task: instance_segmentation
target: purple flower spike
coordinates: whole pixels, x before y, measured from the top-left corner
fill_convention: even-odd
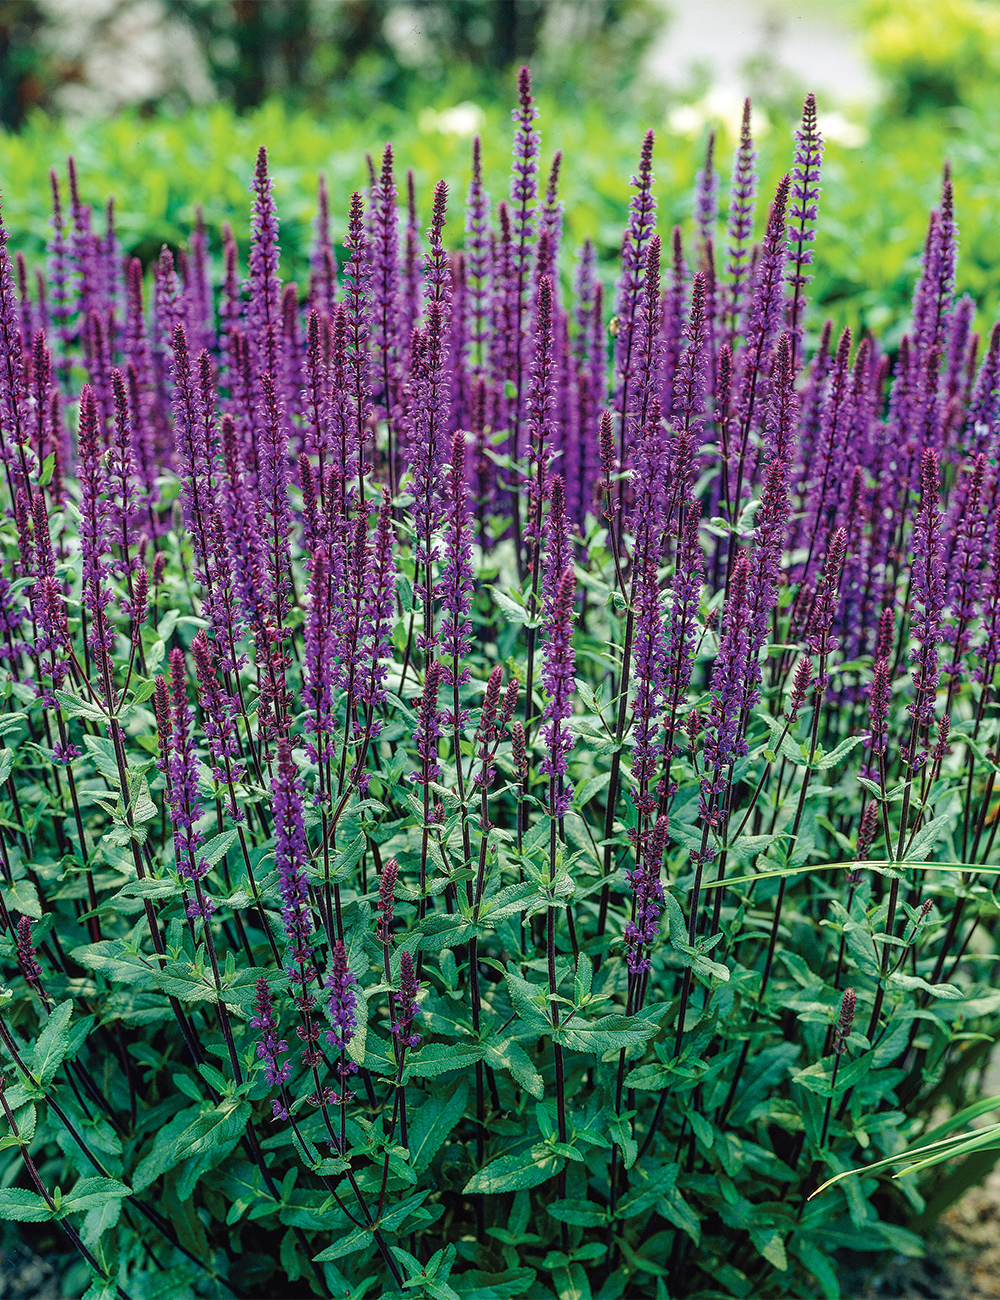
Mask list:
[[[333,1026],[332,1031],[327,1031],[327,1038],[333,1050],[344,1051],[354,1035],[357,1019],[357,995],[352,986],[357,983],[356,977],[348,968],[346,947],[341,939],[334,944],[331,956],[331,972],[326,981],[326,987],[331,990],[328,1002],[328,1010]]]
[[[920,723],[927,724],[933,719],[935,695],[939,678],[938,644],[941,634],[941,618],[946,596],[946,582],[941,551],[938,458],[933,450],[925,449],[922,456],[920,477],[921,501],[912,537],[913,559],[911,577],[912,610],[911,631],[918,643],[911,655],[916,698],[909,710]]]
[[[249,301],[247,317],[255,367],[258,375],[269,374],[277,378],[280,372],[279,353],[281,334],[281,306],[282,288],[278,273],[280,250],[278,242],[278,217],[272,194],[273,184],[268,174],[266,149],[261,145],[249,191],[253,194],[248,281]]]
[[[292,756],[290,742],[282,736],[277,742],[277,770],[271,785],[274,823],[275,857],[283,906],[282,914],[288,942],[287,953],[289,964],[286,972],[292,982],[301,984],[304,997],[306,986],[313,975],[313,954],[309,944],[309,936],[314,928],[306,874],[310,859],[303,817],[302,787]]]
[[[614,382],[615,406],[621,420],[619,456],[624,459],[625,419],[630,400],[629,392],[634,361],[646,270],[647,249],[655,228],[656,201],[652,192],[653,183],[652,160],[654,132],[650,129],[644,138],[638,173],[630,179],[636,190],[629,203],[629,221],[622,243],[622,272],[618,285],[615,307],[618,324],[614,360]]]
[[[193,715],[187,695],[187,675],[183,651],[176,647],[170,653],[170,734],[169,763],[168,803],[174,834],[176,869],[182,878],[193,882],[201,879],[208,870],[207,864],[196,856],[203,837],[195,826],[204,811],[198,797],[198,782]]]
[[[453,436],[451,462],[446,472],[444,497],[447,514],[444,544],[444,561],[437,591],[445,616],[441,626],[440,651],[451,660],[445,679],[454,686],[469,682],[469,670],[461,665],[471,649],[471,623],[469,618],[474,584],[474,572],[472,562],[472,522],[468,502],[468,489],[465,466],[465,435],[460,431]],[[462,727],[468,714],[464,718],[453,720],[452,725]]]
[[[438,743],[442,734],[442,720],[438,705],[438,696],[444,672],[440,661],[434,660],[427,665],[423,691],[419,702],[417,727],[414,734],[414,742],[422,762],[421,769],[411,774],[411,780],[419,784],[424,784],[441,779],[441,769],[438,757]]]
[[[567,567],[561,576],[552,598],[547,603],[543,625],[544,629],[542,677],[546,697],[543,715],[542,738],[546,751],[539,768],[540,773],[550,776],[553,793],[551,816],[563,817],[569,808],[574,788],[565,779],[569,754],[573,748],[574,736],[565,729],[565,722],[573,713],[575,658],[572,643],[576,581],[572,567]]]
[[[257,1058],[265,1062],[265,1079],[270,1087],[281,1086],[290,1078],[291,1068],[290,1062],[280,1062],[279,1057],[288,1051],[287,1041],[278,1038],[278,1023],[275,1016],[273,996],[269,988],[266,977],[262,975],[256,980],[254,1006],[255,1015],[250,1019],[250,1027],[260,1030],[260,1037],[256,1045]],[[282,1113],[280,1103],[275,1102],[275,1118],[287,1118],[287,1113]]]
[[[391,1030],[400,1051],[418,1046],[421,1040],[420,1035],[413,1032],[413,1022],[418,1013],[416,1001],[419,991],[419,986],[414,971],[412,955],[408,950],[404,950],[400,957],[400,966],[399,987],[393,998],[395,1019],[392,1024]]]
[[[659,924],[663,903],[663,890],[659,875],[662,857],[668,834],[668,818],[661,815],[652,830],[645,837],[639,849],[639,862],[635,870],[625,873],[633,891],[634,901],[633,917],[625,926],[626,963],[633,976],[651,971],[651,963],[648,956],[643,950],[655,941],[659,932]]]
[[[718,771],[746,753],[744,729],[741,725],[741,713],[747,693],[749,666],[749,628],[750,620],[747,600],[751,561],[744,554],[735,563],[725,606],[722,634],[712,676],[712,703],[704,749],[706,766]]]
[[[728,241],[726,272],[729,281],[724,313],[727,340],[733,345],[741,327],[745,298],[750,277],[750,254],[758,176],[755,171],[757,156],[750,129],[751,115],[751,102],[747,98],[744,103],[740,142],[735,159],[730,188],[730,200],[727,231]]]
[[[718,218],[718,198],[719,184],[714,165],[715,132],[710,130],[707,142],[704,166],[697,173],[695,183],[695,222],[702,248],[713,238]]]
[[[792,193],[789,211],[790,226],[789,239],[789,265],[787,279],[791,294],[787,310],[788,327],[792,340],[792,365],[795,370],[796,353],[801,341],[803,312],[807,286],[812,277],[805,269],[812,264],[813,256],[810,246],[815,238],[815,226],[818,216],[819,181],[824,142],[817,126],[815,94],[809,93],[805,98],[801,123],[796,132],[795,161],[791,175]]]

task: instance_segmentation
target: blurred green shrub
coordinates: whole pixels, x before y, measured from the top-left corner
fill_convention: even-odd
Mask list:
[[[869,0],[865,7],[868,52],[889,86],[888,110],[905,116],[967,102],[979,86],[995,78],[1000,70],[1000,6],[992,0]]]

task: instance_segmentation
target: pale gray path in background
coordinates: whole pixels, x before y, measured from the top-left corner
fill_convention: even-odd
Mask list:
[[[708,69],[712,86],[743,95],[752,88],[743,68],[746,61],[765,53],[803,85],[836,106],[869,103],[878,95],[878,83],[865,58],[860,33],[852,17],[856,6],[846,0],[685,0],[665,0],[672,17],[649,53],[647,72],[675,89],[690,84],[691,67],[699,64]]]

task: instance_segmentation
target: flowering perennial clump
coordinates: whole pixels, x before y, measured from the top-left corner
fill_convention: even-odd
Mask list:
[[[83,1263],[66,1265],[67,1295],[179,1295],[680,1296],[837,1295],[840,1247],[921,1251],[924,1205],[938,1210],[985,1166],[958,1166],[940,1186],[929,1161],[885,1191],[877,1176],[920,1140],[943,1104],[960,1113],[1000,1026],[995,980],[1000,619],[1000,325],[981,348],[971,298],[956,297],[957,205],[947,170],[914,290],[912,324],[897,344],[825,329],[809,299],[813,259],[822,257],[822,136],[808,96],[788,172],[760,212],[750,103],[724,201],[710,136],[688,228],[658,225],[654,132],[643,138],[612,288],[594,245],[565,249],[560,179],[572,159],[546,158],[528,70],[519,76],[509,196],[488,195],[476,139],[464,211],[444,182],[422,195],[386,145],[363,192],[320,194],[307,284],[283,280],[279,199],[263,147],[253,168],[248,242],[237,220],[143,266],[78,190],[53,171],[48,267],[17,277],[0,227],[0,539],[0,822],[0,1096],[11,1130],[0,1149],[0,1222],[57,1221]]]

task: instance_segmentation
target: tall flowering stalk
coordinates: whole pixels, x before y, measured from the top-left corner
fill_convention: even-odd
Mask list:
[[[815,239],[815,226],[818,216],[819,183],[824,141],[818,129],[815,95],[810,93],[805,98],[801,122],[796,132],[795,160],[791,175],[791,186],[788,283],[791,294],[787,309],[787,320],[792,342],[791,362],[794,373],[803,330],[802,320],[806,290],[812,277],[807,268],[813,263],[813,254],[810,246]]]
[[[731,176],[727,230],[728,242],[726,272],[728,283],[723,317],[727,340],[732,347],[741,327],[745,299],[750,276],[751,240],[756,199],[758,178],[755,170],[757,155],[751,132],[751,104],[748,98],[743,107],[740,142]]]

